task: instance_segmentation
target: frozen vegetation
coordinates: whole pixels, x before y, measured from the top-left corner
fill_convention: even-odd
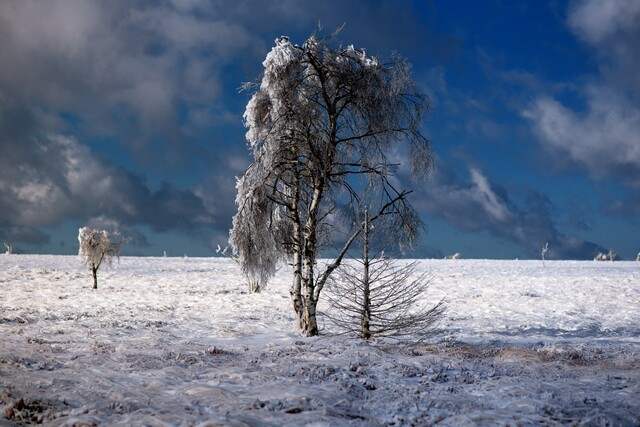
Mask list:
[[[43,422],[48,425],[226,425],[230,426],[335,425],[640,425],[640,265],[636,262],[577,262],[537,261],[421,260],[416,273],[428,271],[432,278],[427,305],[446,297],[447,309],[440,337],[408,347],[388,340],[369,342],[335,333],[319,315],[320,337],[304,338],[297,329],[289,295],[290,271],[283,267],[260,294],[249,293],[241,272],[233,260],[216,258],[121,258],[120,263],[102,271],[99,290],[91,290],[91,275],[75,257],[54,256],[0,255],[0,425]],[[319,311],[328,310],[321,299]]]

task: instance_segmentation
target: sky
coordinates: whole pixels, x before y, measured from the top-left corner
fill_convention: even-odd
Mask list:
[[[251,162],[241,117],[251,94],[238,91],[243,82],[259,79],[263,61],[278,36],[285,35],[301,45],[320,25],[327,34],[345,24],[338,38],[383,59],[397,52],[413,64],[414,82],[431,99],[432,107],[422,131],[432,142],[437,157],[433,172],[426,181],[415,183],[400,177],[427,226],[412,256],[436,259],[459,251],[463,258],[539,259],[541,247],[548,241],[551,259],[589,259],[612,248],[620,259],[634,259],[640,250],[640,72],[640,0],[512,1],[431,1],[171,0],[161,1],[5,0],[0,7],[0,240],[13,244],[14,253],[76,254],[78,228],[86,226],[118,230],[131,239],[122,254],[140,256],[214,256],[216,245],[226,246],[235,208],[235,180]]]

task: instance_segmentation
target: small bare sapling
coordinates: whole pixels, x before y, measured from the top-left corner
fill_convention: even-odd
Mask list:
[[[351,263],[344,263],[338,268],[336,277],[332,277],[329,282],[328,297],[330,308],[326,314],[330,321],[340,329],[354,333],[364,339],[375,337],[391,337],[405,341],[419,342],[437,333],[437,325],[443,317],[445,309],[444,300],[440,300],[433,306],[428,305],[427,291],[430,280],[428,274],[423,272],[415,272],[418,265],[416,261],[410,262],[392,259],[383,255],[383,251],[373,252],[369,240],[373,225],[369,223],[368,214],[365,210],[365,219],[363,227],[363,259],[353,259]]]

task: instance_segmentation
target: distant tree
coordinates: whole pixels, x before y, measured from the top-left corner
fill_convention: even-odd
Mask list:
[[[129,240],[123,239],[115,243],[111,239],[118,234],[117,232],[111,233],[105,230],[98,230],[87,227],[79,228],[78,241],[79,239],[79,255],[84,265],[92,271],[93,277],[93,289],[98,289],[97,273],[100,266],[104,263],[111,265],[114,257],[118,259],[122,245]]]
[[[461,259],[461,254],[458,252],[457,252],[454,254],[449,256],[445,256],[445,260],[446,259],[456,260]]]
[[[543,247],[542,247],[541,252],[541,256],[543,263],[543,267],[545,264],[545,260],[549,253],[548,243],[547,241]]]
[[[607,254],[601,253],[601,252],[593,259],[596,261],[614,261],[617,255],[615,251],[611,249]]]
[[[431,144],[420,132],[422,121],[429,108],[428,98],[415,90],[408,62],[396,56],[385,63],[352,46],[336,46],[335,38],[320,39],[313,35],[301,46],[291,44],[287,37],[281,37],[263,62],[264,71],[260,84],[247,84],[244,88],[256,90],[246,108],[244,120],[248,130],[246,137],[254,157],[253,162],[237,183],[236,211],[229,240],[245,274],[265,282],[274,272],[278,261],[287,260],[294,267],[290,294],[299,324],[307,336],[317,335],[316,306],[323,287],[330,275],[341,263],[349,247],[361,232],[361,227],[355,227],[338,248],[336,258],[317,271],[316,259],[321,245],[329,243],[338,200],[351,204],[363,190],[375,190],[384,200],[379,211],[370,213],[372,217],[391,211],[397,212],[395,243],[407,247],[413,243],[422,224],[416,212],[406,200],[407,191],[397,191],[390,181],[396,166],[390,157],[398,143],[408,142],[414,177],[426,176],[433,159]]]
[[[7,255],[11,255],[13,252],[13,248],[12,244],[11,244],[4,242],[3,243],[3,244],[6,249],[6,253]]]
[[[637,256],[636,261],[640,262],[640,251]]]
[[[417,261],[408,263],[392,259],[384,255],[384,249],[373,250],[371,235],[374,228],[365,210],[362,235],[362,258],[354,258],[351,263],[344,263],[339,266],[336,275],[329,280],[327,296],[329,308],[326,314],[330,321],[340,328],[356,334],[365,340],[377,336],[391,336],[397,338],[418,341],[436,332],[436,327],[444,313],[444,300],[430,307],[426,304],[429,281],[427,273],[415,274]]]

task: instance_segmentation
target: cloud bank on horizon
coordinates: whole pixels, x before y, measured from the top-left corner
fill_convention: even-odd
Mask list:
[[[241,117],[249,95],[236,91],[242,82],[256,78],[274,39],[285,33],[300,44],[321,22],[328,33],[347,22],[339,38],[385,57],[396,50],[414,64],[414,78],[433,99],[434,110],[425,127],[439,157],[432,179],[415,191],[413,201],[430,227],[415,255],[462,252],[465,257],[536,257],[546,241],[555,258],[590,259],[611,247],[628,259],[640,251],[640,190],[640,78],[636,71],[640,66],[640,3],[630,0],[607,2],[588,0],[546,4],[515,3],[494,8],[490,3],[463,2],[454,9],[446,2],[386,2],[329,1],[312,4],[290,0],[271,2],[213,2],[196,0],[148,1],[23,1],[0,3],[0,49],[6,59],[0,66],[0,238],[23,252],[74,253],[77,228],[84,225],[117,227],[135,238],[129,254],[160,255],[165,248],[174,254],[213,255],[216,243],[225,244],[234,210],[235,178],[249,163]],[[401,171],[398,183],[411,188]]]

